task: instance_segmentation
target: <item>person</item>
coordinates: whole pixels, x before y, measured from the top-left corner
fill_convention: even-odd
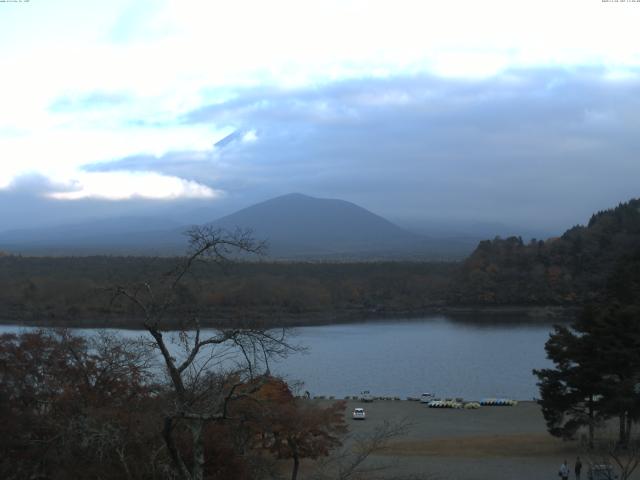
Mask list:
[[[562,480],[568,480],[569,476],[569,468],[567,464],[567,463],[566,459],[561,466],[559,470],[559,476],[560,476]]]
[[[580,480],[581,474],[582,465],[579,455],[576,459],[575,465],[574,469],[575,475],[576,480]]]

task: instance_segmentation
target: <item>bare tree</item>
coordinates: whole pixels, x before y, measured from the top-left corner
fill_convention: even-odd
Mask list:
[[[189,239],[189,253],[177,267],[160,278],[144,280],[132,285],[119,285],[113,288],[114,298],[123,298],[136,308],[143,319],[143,326],[152,338],[153,345],[159,352],[169,379],[171,404],[167,408],[162,431],[163,438],[177,476],[185,480],[203,480],[205,463],[204,440],[206,424],[229,421],[231,405],[239,399],[251,397],[261,386],[260,369],[269,371],[269,360],[274,357],[285,356],[295,349],[287,341],[285,329],[277,331],[246,325],[236,328],[220,328],[205,332],[201,331],[197,308],[184,308],[184,282],[199,264],[215,263],[222,266],[238,255],[261,254],[266,247],[253,239],[250,231],[229,232],[205,226],[192,228],[187,234]],[[179,319],[180,330],[178,334],[179,352],[172,351],[169,330],[175,324],[176,316],[185,317]],[[181,447],[182,432],[189,437],[188,448]],[[228,367],[230,357],[235,361],[235,368]]]
[[[373,463],[369,461],[371,456],[383,452],[391,441],[406,434],[410,427],[409,421],[403,420],[397,423],[385,421],[376,427],[371,434],[346,437],[343,442],[343,448],[319,464],[313,480],[347,480],[385,478],[384,474],[392,465],[385,463]]]
[[[599,477],[605,479],[629,480],[640,463],[640,439],[632,439],[625,445],[621,445],[620,442],[613,440],[604,440],[596,444],[596,448],[588,453],[588,457],[590,462],[590,468],[600,468]],[[620,474],[615,473],[616,469]]]

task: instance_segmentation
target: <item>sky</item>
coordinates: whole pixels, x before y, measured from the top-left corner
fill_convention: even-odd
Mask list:
[[[352,201],[391,219],[497,221],[559,231],[587,220],[591,213],[640,195],[640,49],[639,45],[640,3],[596,0],[427,2],[423,1],[280,1],[112,0],[105,2],[28,0],[0,2],[0,230],[100,216],[172,212],[175,217],[197,208],[213,216],[291,191]]]

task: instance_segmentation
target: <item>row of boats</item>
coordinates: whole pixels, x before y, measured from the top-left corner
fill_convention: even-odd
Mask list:
[[[423,393],[419,398],[415,397],[408,397],[407,400],[414,401],[419,401],[431,408],[475,409],[485,406],[514,406],[518,404],[516,400],[505,398],[485,398],[479,401],[466,401],[462,398],[447,398],[443,399],[437,398],[431,393]],[[358,396],[354,396],[352,399],[367,403],[376,400],[400,400],[400,397],[375,397],[368,391],[364,391]]]
[[[425,393],[420,396],[420,402],[427,404],[428,407],[432,408],[477,409],[483,406],[514,406],[518,403],[516,400],[505,398],[486,398],[479,401],[465,402],[462,398],[448,399],[438,399],[434,398],[433,394]]]

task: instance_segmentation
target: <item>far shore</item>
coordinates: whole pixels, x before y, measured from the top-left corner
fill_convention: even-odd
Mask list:
[[[413,310],[373,309],[364,309],[329,312],[312,311],[295,314],[284,312],[257,310],[239,313],[230,311],[208,312],[199,317],[201,328],[225,328],[243,326],[265,328],[281,328],[367,322],[421,319],[427,317],[446,317],[453,321],[476,323],[490,322],[511,323],[566,323],[572,320],[578,311],[578,307],[504,305],[506,306],[436,306]],[[22,316],[0,317],[0,324],[47,328],[110,328],[137,330],[144,328],[141,319],[128,317],[103,316],[99,318],[86,318],[70,317],[31,313],[27,319]],[[177,321],[168,323],[167,328],[179,330],[181,324]]]

